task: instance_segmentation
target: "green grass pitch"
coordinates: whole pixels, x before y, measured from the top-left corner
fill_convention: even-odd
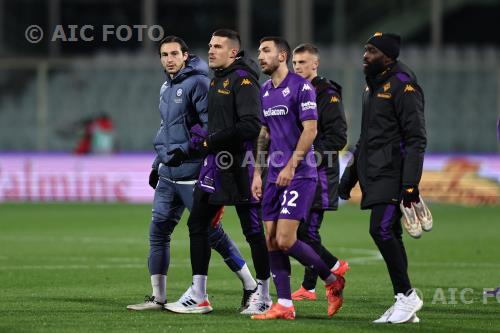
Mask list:
[[[500,207],[469,208],[446,205],[431,205],[436,228],[417,241],[405,235],[405,241],[410,263],[410,277],[413,285],[423,291],[424,307],[419,313],[421,324],[378,326],[371,324],[393,302],[392,291],[387,271],[368,233],[368,213],[353,205],[345,205],[337,212],[327,212],[322,229],[324,244],[338,256],[349,261],[351,268],[346,275],[345,301],[342,310],[331,319],[327,318],[322,284],[318,282],[319,300],[315,302],[295,302],[297,317],[295,321],[253,321],[237,312],[241,296],[241,284],[223,263],[217,253],[213,252],[209,275],[208,293],[215,312],[207,315],[180,315],[167,312],[127,312],[126,305],[142,301],[144,295],[151,293],[146,263],[148,252],[148,229],[151,205],[99,204],[1,204],[0,209],[0,332],[254,332],[500,332],[500,297],[483,299],[483,288],[500,287],[500,260],[499,255]],[[189,243],[185,215],[173,235],[171,264],[167,284],[167,298],[174,302],[190,284]],[[237,243],[248,260],[250,250],[244,240],[233,208],[226,208],[224,227]],[[292,290],[299,286],[303,270],[297,263],[293,263]]]

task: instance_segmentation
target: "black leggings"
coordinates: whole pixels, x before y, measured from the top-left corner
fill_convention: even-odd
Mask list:
[[[387,266],[394,290],[394,294],[401,293],[406,294],[411,288],[409,277],[407,272],[408,266],[408,262],[406,253],[402,238],[402,233],[401,218],[402,214],[398,206],[394,204],[378,204],[371,207],[370,226],[370,234],[383,257]]]

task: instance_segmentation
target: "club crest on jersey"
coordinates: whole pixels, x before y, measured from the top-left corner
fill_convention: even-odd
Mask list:
[[[274,116],[283,116],[288,114],[288,107],[285,105],[277,105],[275,106],[270,107],[267,109],[263,109],[263,113],[265,117]]]
[[[227,87],[229,84],[229,79],[227,79],[223,81],[223,87],[226,88],[227,88]]]
[[[286,88],[282,90],[282,94],[284,98],[285,97],[290,94],[290,90],[289,87],[286,87]]]
[[[176,94],[177,97],[180,97],[181,96],[183,91],[182,92],[182,88],[178,88],[180,89],[177,89]]]
[[[269,91],[266,91],[263,96],[264,97],[268,97],[269,95]]]
[[[309,91],[313,89],[308,85],[310,84],[305,83],[302,88],[302,91]]]

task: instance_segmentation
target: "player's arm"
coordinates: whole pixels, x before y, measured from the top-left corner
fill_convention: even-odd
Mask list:
[[[289,185],[295,173],[295,170],[302,160],[304,159],[305,155],[310,149],[317,134],[317,120],[313,119],[309,120],[302,121],[303,130],[293,153],[286,166],[280,172],[277,179],[276,184],[280,186],[285,186]]]
[[[360,137],[357,144],[348,161],[341,178],[339,186],[339,197],[344,200],[348,200],[350,197],[350,192],[357,182],[358,182],[357,163],[359,151],[359,147],[361,138]]]
[[[208,79],[203,78],[203,79],[198,80],[196,85],[192,92],[191,98],[191,102],[193,107],[197,114],[200,122],[203,129],[207,131],[208,129],[208,95],[209,83]]]
[[[251,189],[253,197],[258,200],[260,200],[262,195],[262,180],[261,176],[266,162],[265,158],[268,152],[270,139],[268,126],[262,125],[257,141],[255,156],[254,174],[253,176]]]
[[[424,107],[423,94],[419,86],[413,83],[404,83],[401,88],[396,91],[394,100],[395,110],[398,116],[399,125],[402,131],[405,149],[405,155],[403,169],[403,175],[402,180],[403,186],[418,186],[421,178],[426,144],[426,135],[424,115]]]
[[[258,175],[261,175],[264,167],[265,159],[267,155],[269,147],[270,138],[269,134],[269,130],[266,126],[262,126],[259,135],[257,139],[257,145],[255,154],[255,158],[256,164],[254,169],[254,173],[258,173]]]
[[[343,149],[347,142],[347,125],[342,102],[339,94],[332,92],[324,95],[318,99],[318,109],[322,110],[321,115],[321,119],[317,126],[321,129],[321,135],[317,136],[314,142],[314,149],[323,156],[327,153],[336,152]]]

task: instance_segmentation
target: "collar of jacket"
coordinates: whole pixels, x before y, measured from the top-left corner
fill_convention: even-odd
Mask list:
[[[395,68],[397,67],[398,61],[394,61],[393,63],[389,64],[387,68],[385,70],[373,77],[371,76],[366,76],[366,81],[369,87],[373,87],[381,84],[387,81],[388,78],[395,74]]]
[[[318,95],[323,92],[330,89],[335,91],[341,96],[342,87],[337,83],[324,77],[320,76],[316,76],[311,82],[311,83],[314,87]]]

